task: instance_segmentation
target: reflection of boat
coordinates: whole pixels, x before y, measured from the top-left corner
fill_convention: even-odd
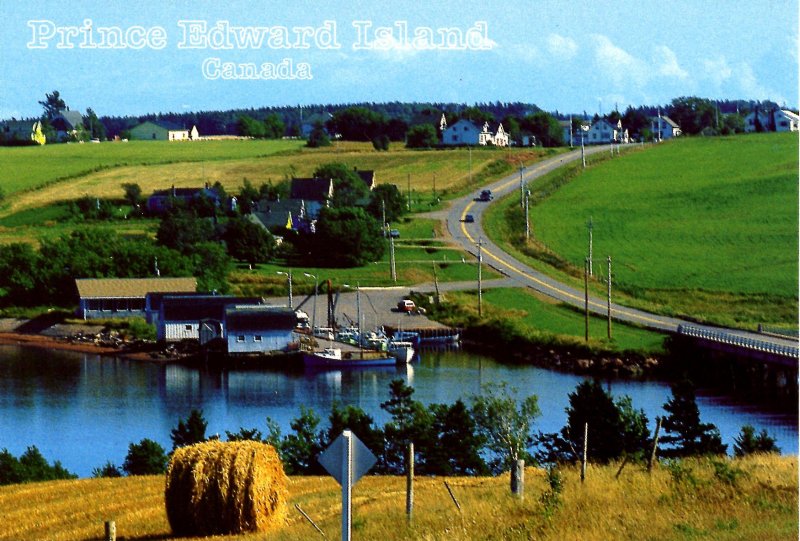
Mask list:
[[[387,351],[396,358],[398,363],[410,363],[414,355],[415,351],[412,343],[408,341],[403,341],[389,340],[387,347]]]
[[[344,368],[392,366],[397,364],[397,360],[392,356],[385,353],[368,351],[358,352],[344,352],[339,348],[325,348],[324,350],[316,352],[303,352],[303,362],[306,367],[325,368],[335,369]]]
[[[423,346],[427,345],[431,346],[446,345],[446,346],[457,345],[460,343],[460,335],[458,331],[452,331],[448,330],[440,333],[432,333],[431,335],[422,337],[421,344]]]

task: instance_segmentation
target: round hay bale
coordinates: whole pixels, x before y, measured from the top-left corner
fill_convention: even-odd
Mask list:
[[[286,516],[287,480],[280,459],[272,446],[254,441],[228,442],[211,441],[177,449],[170,460],[166,476],[165,501],[168,520],[174,534],[178,536],[203,536],[262,531],[272,529],[282,524]]]

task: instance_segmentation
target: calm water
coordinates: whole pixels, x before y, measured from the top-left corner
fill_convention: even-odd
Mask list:
[[[194,408],[201,408],[208,422],[208,434],[235,432],[241,427],[266,430],[265,419],[268,415],[279,423],[284,434],[289,431],[289,422],[298,415],[300,404],[312,408],[325,419],[334,401],[360,406],[382,425],[388,418],[378,405],[388,398],[388,383],[399,376],[415,387],[415,398],[425,403],[451,403],[479,392],[482,383],[506,381],[526,394],[537,394],[542,415],[537,427],[546,432],[556,432],[565,424],[569,394],[583,378],[532,367],[506,366],[484,357],[462,352],[425,352],[421,360],[408,367],[341,372],[299,373],[247,370],[202,370],[181,366],[140,363],[88,355],[4,346],[0,348],[0,446],[18,456],[30,445],[36,445],[49,461],[60,460],[66,468],[82,477],[109,461],[122,465],[129,443],[148,438],[158,441],[167,450],[171,449],[170,430]],[[797,416],[773,414],[738,404],[724,397],[698,392],[702,421],[716,423],[729,447],[744,423],[766,429],[785,453],[798,454]],[[636,408],[644,409],[652,424],[670,395],[668,384],[657,382],[633,382],[617,380],[605,384],[614,395],[630,395]]]

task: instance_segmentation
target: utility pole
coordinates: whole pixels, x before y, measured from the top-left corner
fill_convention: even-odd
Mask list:
[[[591,216],[587,225],[588,227],[588,239],[589,243],[588,258],[588,270],[589,276],[593,276],[593,267],[592,263],[593,255],[593,222]]]
[[[390,275],[393,282],[397,282],[396,266],[395,259],[395,255],[394,238],[391,234],[391,230],[389,228],[390,252]]]
[[[409,172],[407,175],[408,201],[407,208],[409,212],[411,209],[411,202],[412,204],[411,195],[410,174]]]
[[[433,174],[433,197],[434,205],[436,202],[436,198],[437,200],[436,193],[436,176],[437,175]]]
[[[611,267],[612,259],[610,255],[607,258],[607,266],[608,264],[607,275],[607,336],[610,341],[612,338],[612,329],[611,306],[611,298],[612,278]]]
[[[478,315],[480,319],[482,316],[482,247],[483,243],[482,238],[477,242],[478,252]]]
[[[381,198],[382,208],[382,224],[383,234],[386,235],[389,231],[387,227],[386,217],[385,204],[385,199]]]
[[[584,272],[585,305],[585,341],[588,342],[589,340],[589,295],[588,291],[589,271],[589,258],[586,258]]]
[[[573,130],[572,115],[570,115],[569,120],[569,139],[570,149],[574,148],[573,147]]]
[[[581,152],[582,168],[585,169],[586,167],[585,151],[584,140],[583,130],[582,129],[581,138]]]
[[[288,284],[288,296],[289,308],[293,308],[293,302],[292,279],[292,274],[291,270],[287,271],[289,272],[277,271],[277,274],[287,276]]]
[[[519,168],[520,180],[520,201],[521,207],[525,208],[524,207],[524,183],[523,172],[525,168],[521,161],[520,164]]]
[[[525,232],[526,242],[530,237],[530,232],[529,211],[529,199],[531,194],[530,190],[526,190],[525,195]]]

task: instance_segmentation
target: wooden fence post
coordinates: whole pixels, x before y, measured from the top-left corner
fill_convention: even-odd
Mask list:
[[[448,492],[454,503],[459,511],[460,513],[461,511],[461,507],[452,490],[447,481],[444,481],[444,484]]]
[[[583,446],[583,450],[581,466],[581,483],[583,483],[585,479],[586,473],[588,448],[588,423],[585,423],[584,430]]]
[[[662,418],[658,416],[657,421],[652,450],[648,462],[647,469],[648,473],[651,472],[654,461],[655,463],[658,444],[659,433],[661,428]]]
[[[115,521],[105,521],[105,541],[116,541],[116,528]]]

